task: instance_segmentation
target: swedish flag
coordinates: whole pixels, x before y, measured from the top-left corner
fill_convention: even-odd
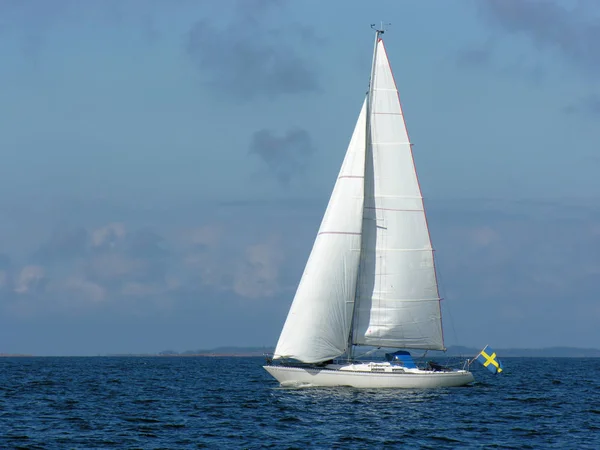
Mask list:
[[[498,359],[496,353],[487,345],[480,353],[476,358],[479,363],[480,363],[494,374],[503,372],[503,367],[502,363]]]

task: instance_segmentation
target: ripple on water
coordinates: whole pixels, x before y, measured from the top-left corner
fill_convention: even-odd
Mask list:
[[[506,359],[506,374],[494,376],[483,370],[475,372],[478,382],[466,388],[413,391],[391,390],[362,390],[350,388],[280,388],[261,367],[262,359],[252,358],[3,358],[0,362],[0,448],[278,448],[336,448],[351,449],[374,448],[600,448],[600,430],[596,418],[600,413],[600,381],[589,374],[600,372],[600,359]]]

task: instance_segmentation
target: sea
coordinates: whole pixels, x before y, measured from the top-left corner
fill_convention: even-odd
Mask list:
[[[349,388],[283,388],[263,370],[263,358],[242,357],[0,357],[0,449],[7,449],[334,449],[447,449],[461,448],[560,449],[600,449],[600,358],[504,358],[504,373],[495,375],[477,365],[473,366],[476,382],[468,387],[421,390],[365,390]]]

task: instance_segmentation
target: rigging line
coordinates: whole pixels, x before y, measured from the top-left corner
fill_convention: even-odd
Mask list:
[[[442,299],[447,299],[444,303],[444,307],[448,315],[450,324],[455,342],[455,346],[460,343],[456,329],[455,324],[450,306],[448,299],[446,295],[445,285],[442,274],[444,270],[437,270],[438,284],[438,290],[442,290],[440,297]],[[440,266],[439,257],[435,264],[441,269]],[[440,304],[440,313],[442,307]]]

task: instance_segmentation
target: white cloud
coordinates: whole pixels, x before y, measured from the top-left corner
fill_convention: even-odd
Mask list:
[[[147,297],[155,295],[162,291],[161,287],[157,285],[148,284],[136,282],[126,282],[121,290],[121,294],[128,297]]]
[[[114,247],[115,243],[125,237],[126,233],[125,225],[121,223],[112,223],[107,225],[100,228],[96,229],[91,232],[91,242],[93,247],[101,247],[105,246]]]
[[[45,269],[43,267],[35,265],[29,265],[22,268],[16,280],[14,291],[19,294],[25,294],[36,290],[45,277],[46,273]]]
[[[72,277],[64,281],[63,289],[73,295],[79,300],[91,302],[99,302],[105,300],[107,293],[105,288],[94,282],[82,278]]]
[[[223,228],[216,225],[206,225],[201,227],[193,229],[189,231],[189,239],[193,245],[203,245],[209,247],[213,247],[219,244],[223,233]]]
[[[92,256],[86,263],[86,270],[91,278],[106,282],[132,275],[141,269],[145,261],[133,259],[121,253],[113,252]]]
[[[207,317],[230,308],[233,302],[246,304],[248,308],[279,311],[282,320],[308,255],[317,221],[316,212],[309,212],[315,220],[310,222],[296,209],[278,204],[264,209],[271,214],[266,221],[264,211],[251,213],[252,208],[228,206],[226,217],[213,217],[200,228],[185,222],[143,233],[131,225],[118,222],[89,228],[83,251],[71,256],[70,246],[43,265],[22,264],[11,254],[11,265],[0,271],[0,286],[4,286],[0,312],[10,316],[38,316],[52,312],[62,316],[81,317],[104,313],[113,315],[146,317],[164,314],[183,314],[191,308],[206,312]],[[528,203],[496,206],[487,204],[465,207],[457,212],[445,205],[429,215],[444,298],[451,300],[453,317],[459,317],[459,327],[475,317],[482,329],[507,328],[526,320],[545,321],[549,327],[557,324],[558,317],[573,309],[579,310],[593,303],[593,286],[598,273],[600,251],[597,230],[599,211],[588,205],[580,211],[567,210],[561,205],[537,205]],[[159,244],[165,252],[155,251]],[[27,302],[17,300],[26,297]]]

